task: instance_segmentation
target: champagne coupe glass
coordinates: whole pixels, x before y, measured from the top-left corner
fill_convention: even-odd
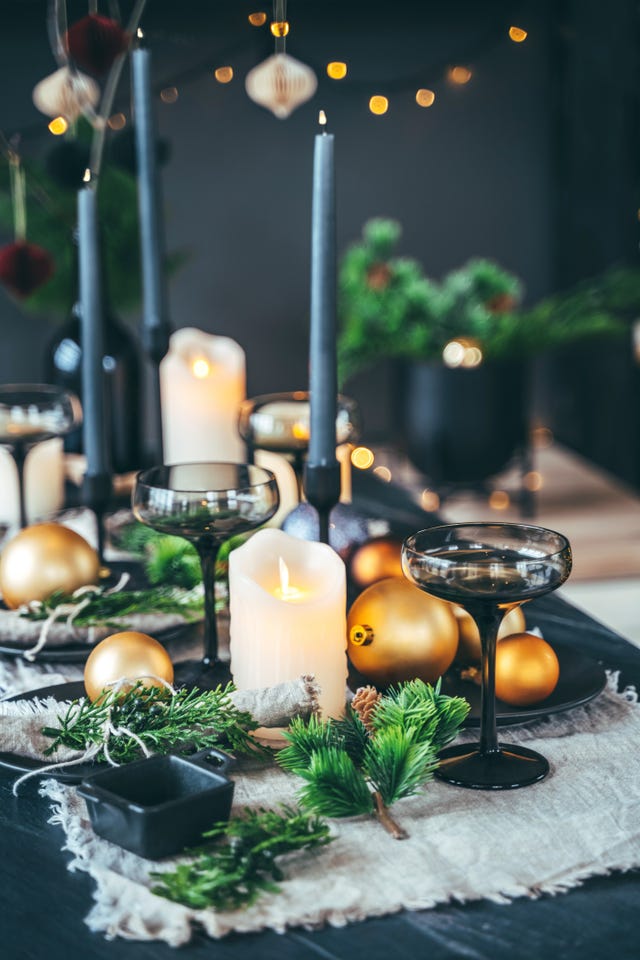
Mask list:
[[[24,475],[25,461],[30,450],[40,442],[65,435],[81,423],[82,417],[80,402],[73,392],[52,385],[28,384],[0,385],[0,444],[8,450],[15,461],[18,477],[19,505],[19,521],[21,529],[27,525]]]
[[[132,496],[133,512],[138,520],[161,533],[185,538],[194,544],[201,560],[205,598],[204,655],[201,662],[188,663],[181,679],[188,685],[210,687],[229,679],[228,666],[219,659],[217,626],[215,611],[215,567],[217,555],[223,542],[240,533],[254,529],[269,520],[275,513],[280,503],[276,479],[270,471],[253,465],[221,462],[155,466],[138,473]]]
[[[550,769],[547,760],[529,748],[499,743],[497,739],[495,700],[495,660],[497,632],[504,615],[512,608],[557,589],[570,575],[572,561],[570,544],[563,535],[540,527],[514,523],[460,523],[433,527],[418,532],[405,540],[402,550],[402,562],[405,576],[425,592],[463,607],[474,619],[480,632],[482,655],[482,685],[480,743],[455,745],[442,751],[437,776],[456,785],[479,789],[509,789],[524,786],[542,779]]]
[[[247,445],[249,459],[253,458],[254,450],[260,449],[281,454],[290,460],[296,476],[299,497],[301,501],[304,464],[309,445],[310,429],[310,404],[308,391],[266,394],[245,400],[240,405],[238,428],[240,435]],[[358,407],[353,399],[339,395],[337,399],[336,430],[336,444],[348,443],[356,440],[360,432],[360,421]]]

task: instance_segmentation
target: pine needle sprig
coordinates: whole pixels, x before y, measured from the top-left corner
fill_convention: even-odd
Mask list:
[[[110,593],[104,588],[96,587],[93,595],[73,620],[74,626],[106,625],[116,627],[126,626],[126,620],[132,614],[178,614],[187,621],[199,619],[203,616],[204,602],[202,589],[185,590],[174,587],[161,586],[145,590],[121,591]],[[21,612],[21,616],[32,621],[44,621],[61,606],[74,606],[87,599],[88,594],[78,598],[57,590],[40,605],[29,607]]]
[[[163,754],[174,751],[188,753],[211,747],[221,747],[235,753],[270,755],[251,735],[257,724],[251,714],[235,707],[229,696],[233,689],[232,684],[205,691],[179,689],[175,695],[163,688],[147,687],[139,682],[127,691],[110,691],[93,703],[86,699],[73,702],[59,719],[59,727],[44,727],[42,733],[54,741],[44,754],[51,755],[62,745],[75,750],[86,750],[95,745],[106,746],[115,763],[125,763],[140,757],[142,752],[138,742],[126,731],[131,731],[153,753]]]
[[[392,726],[379,731],[371,740],[367,746],[363,761],[363,773],[376,787],[385,805],[390,806],[399,800],[415,794],[421,786],[433,779],[434,772],[438,765],[436,754],[430,742],[419,742],[415,730],[396,727]]]
[[[218,847],[210,852],[205,851],[191,863],[181,864],[171,871],[151,873],[151,879],[158,881],[151,889],[156,894],[195,909],[211,907],[220,910],[234,910],[251,905],[262,892],[279,892],[278,884],[285,878],[278,859],[297,850],[309,850],[327,845],[332,840],[328,825],[317,816],[283,805],[278,811],[261,808],[255,810],[245,809],[243,817],[217,824],[203,836],[210,841],[221,841]]]
[[[336,747],[325,747],[315,751],[312,755],[307,769],[301,774],[307,782],[301,789],[298,796],[300,803],[319,815],[337,817],[349,817],[373,812],[373,799],[364,777],[347,753]]]
[[[465,699],[442,695],[440,682],[434,688],[419,679],[396,686],[378,699],[368,714],[368,727],[355,710],[348,708],[344,719],[323,721],[313,716],[307,725],[301,720],[294,721],[286,734],[288,745],[277,757],[279,764],[305,781],[298,794],[298,800],[304,806],[323,816],[340,817],[374,813],[394,838],[401,839],[408,835],[392,818],[388,808],[399,800],[412,795],[432,779],[438,764],[437,751],[454,737],[468,712],[470,706]]]

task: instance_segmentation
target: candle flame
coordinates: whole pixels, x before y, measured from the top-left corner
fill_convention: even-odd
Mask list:
[[[301,599],[305,596],[304,591],[295,587],[290,585],[289,578],[289,568],[284,560],[280,555],[279,560],[279,566],[280,586],[275,591],[275,595],[284,601],[293,601]]]
[[[136,33],[138,39],[142,39],[144,37],[144,33],[141,27],[138,27]]]
[[[209,376],[211,369],[210,363],[203,357],[198,357],[193,360],[191,367],[193,375],[199,379],[204,379]]]
[[[321,126],[325,126],[327,123],[327,118],[326,114],[324,110],[320,110],[319,113],[318,121]]]
[[[86,168],[82,178],[84,183],[89,183],[91,180],[91,172],[90,168]]]

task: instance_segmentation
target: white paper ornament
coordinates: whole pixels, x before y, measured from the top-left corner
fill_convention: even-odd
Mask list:
[[[314,70],[285,53],[280,52],[271,56],[249,72],[245,81],[246,92],[253,101],[268,109],[277,117],[283,119],[289,116],[295,109],[314,95],[317,87],[317,79]]]
[[[96,82],[84,74],[70,70],[68,66],[64,66],[38,83],[33,90],[32,97],[34,104],[39,111],[47,116],[54,118],[60,116],[64,117],[67,121],[72,122],[88,109],[94,108],[98,104],[100,97],[100,88]]]

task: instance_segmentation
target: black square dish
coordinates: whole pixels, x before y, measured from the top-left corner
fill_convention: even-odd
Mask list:
[[[223,774],[233,761],[228,755],[211,748],[188,757],[173,755],[155,756],[118,767],[108,769],[82,781],[78,789],[79,794],[85,799],[93,829],[100,836],[147,859],[160,859],[201,843],[202,833],[216,822],[228,819],[235,785]]]

